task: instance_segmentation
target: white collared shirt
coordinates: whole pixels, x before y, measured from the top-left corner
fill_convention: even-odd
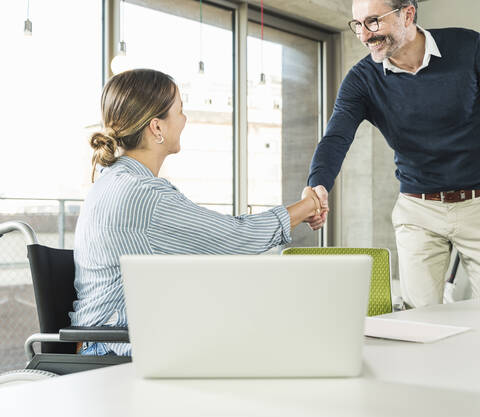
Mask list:
[[[417,29],[422,32],[425,36],[425,53],[422,64],[416,71],[417,72],[412,72],[399,68],[392,63],[388,58],[383,61],[383,67],[384,73],[386,76],[386,70],[396,73],[406,73],[415,75],[421,70],[429,65],[430,59],[432,55],[439,57],[441,57],[441,54],[435,41],[433,37],[430,32],[424,29],[417,25]]]

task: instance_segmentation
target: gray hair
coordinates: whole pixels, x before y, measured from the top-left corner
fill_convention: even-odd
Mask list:
[[[413,22],[416,24],[417,20],[418,3],[417,0],[385,0],[385,3],[390,6],[393,10],[411,5],[415,7],[415,14]]]

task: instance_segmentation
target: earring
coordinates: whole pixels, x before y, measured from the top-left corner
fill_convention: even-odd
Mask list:
[[[161,133],[160,132],[158,137],[157,135],[157,140],[155,140],[155,143],[160,144],[162,144],[164,141],[165,140]]]

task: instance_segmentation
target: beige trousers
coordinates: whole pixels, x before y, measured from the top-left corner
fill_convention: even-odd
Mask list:
[[[445,277],[449,264],[452,245],[456,247],[460,255],[462,265],[470,279],[472,287],[472,297],[480,299],[480,197],[456,203],[444,203],[437,201],[425,200],[400,194],[398,198],[392,213],[392,221],[395,231],[399,262],[400,282],[402,296],[407,303],[413,307],[442,303],[445,281]]]

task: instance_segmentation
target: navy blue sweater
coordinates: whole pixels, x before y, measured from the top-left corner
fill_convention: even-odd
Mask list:
[[[364,120],[368,120],[380,130],[395,153],[396,175],[401,184],[400,192],[422,193],[462,189],[480,189],[480,34],[471,30],[450,28],[430,31],[443,57],[431,56],[429,65],[415,75],[404,73],[394,73],[388,70],[385,76],[382,63],[375,63],[369,54],[351,69],[341,84],[332,115],[323,138],[318,145],[312,160],[308,182],[310,186],[323,185],[330,191],[359,125]]]

